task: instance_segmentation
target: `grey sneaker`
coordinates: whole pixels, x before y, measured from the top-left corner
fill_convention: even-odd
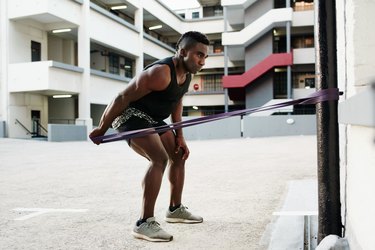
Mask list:
[[[166,232],[161,228],[159,223],[155,221],[155,217],[150,217],[145,222],[138,226],[135,226],[132,232],[133,236],[136,238],[154,242],[167,242],[172,240],[173,238],[174,237]]]
[[[203,222],[203,218],[199,216],[194,215],[188,211],[187,212],[187,207],[186,207],[181,204],[179,208],[172,212],[169,211],[169,209],[167,210],[165,220],[170,223],[199,223]]]

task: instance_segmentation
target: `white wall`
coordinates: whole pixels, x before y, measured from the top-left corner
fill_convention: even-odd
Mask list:
[[[7,13],[6,9],[7,3],[6,1],[0,1],[0,35],[1,33],[0,40],[0,56],[1,54],[0,61],[0,122],[7,120],[7,107],[8,103],[7,82],[7,76],[8,56],[9,52],[7,47],[9,43],[8,34],[8,30]]]
[[[314,26],[314,11],[312,10],[308,10],[310,11],[299,11],[293,12],[293,16],[292,25],[293,27],[304,26]]]
[[[224,56],[223,54],[211,54],[213,55],[209,55],[206,60],[205,63],[204,69],[211,69],[220,68],[223,66]],[[228,61],[228,67],[233,67],[237,66],[232,61]]]
[[[47,58],[48,56],[48,60],[51,60],[64,63],[67,64],[74,65],[75,56],[74,49],[74,43],[76,43],[72,40],[68,40],[53,36],[49,35],[51,36],[48,36],[48,50],[47,48],[48,53]]]
[[[159,45],[148,39],[143,39],[143,52],[155,58],[160,59],[171,56],[174,54],[174,51],[168,50],[164,48],[161,48],[160,45]]]
[[[99,76],[93,75],[91,73],[90,80],[90,103],[98,104],[107,105],[111,102],[118,93],[126,88],[127,84],[128,83],[124,82]]]
[[[75,52],[75,42],[72,40],[63,40],[63,55],[62,62],[68,64],[75,65],[75,57],[76,59]]]
[[[47,60],[47,44],[48,40],[47,33],[41,29],[37,28],[35,24],[31,22],[28,24],[24,24],[19,22],[15,22],[11,21],[9,29],[9,40],[12,41],[9,45],[9,63],[30,62],[31,60],[31,41],[33,41],[41,43],[41,60]]]
[[[8,88],[10,92],[40,91],[48,90],[55,91],[65,91],[73,93],[77,93],[80,92],[82,84],[81,81],[81,77],[82,73],[63,69],[55,67],[53,67],[53,61],[41,61],[39,62],[35,62],[12,64],[9,65],[9,80],[10,84]]]
[[[53,124],[68,123],[72,124],[73,121],[77,118],[75,112],[76,108],[75,105],[75,97],[67,98],[59,98],[55,99],[51,97],[49,97],[48,103],[49,107],[48,114],[48,118],[49,122]]]
[[[40,0],[36,1],[24,0],[8,0],[9,19],[16,18],[28,16],[36,16],[40,15],[41,20],[49,20],[49,24],[54,27],[54,24],[58,24],[57,20],[65,20],[71,23],[76,24],[80,23],[80,9],[81,5],[75,1],[67,0]]]
[[[340,152],[341,174],[341,196],[343,221],[346,228],[346,233],[351,249],[373,249],[374,244],[373,235],[373,226],[375,222],[375,215],[373,211],[375,204],[375,197],[372,193],[375,189],[375,142],[374,126],[362,126],[351,113],[341,113],[347,123],[340,125]],[[338,61],[338,83],[340,90],[345,91],[338,108],[344,107],[346,100],[352,100],[363,91],[372,91],[370,85],[375,78],[375,35],[367,25],[375,23],[375,16],[373,12],[375,5],[375,1],[363,1],[347,0],[345,1],[336,1],[337,7]],[[369,110],[374,110],[374,101],[369,98],[358,103],[363,105],[357,108],[358,112],[365,112],[373,116]]]
[[[48,123],[48,100],[46,96],[36,94],[22,93],[19,93],[10,95],[9,112],[9,138],[28,138],[32,137],[18,124],[15,124],[15,120],[18,119],[28,130],[32,131],[31,110],[39,110],[41,114],[41,125],[46,128]]]
[[[224,98],[225,97],[221,94],[213,94],[209,95],[185,95],[183,99],[183,105],[186,106],[218,106],[222,105]],[[231,104],[233,103],[231,100],[229,104]]]
[[[169,11],[162,6],[158,1],[147,1],[147,5],[146,3],[143,8],[155,16],[157,16],[163,22],[167,24],[172,28],[177,31],[181,33],[181,34],[191,30],[195,30],[206,34],[221,33],[224,31],[224,23],[223,19],[218,18],[218,19],[213,18],[209,19],[196,19],[198,20],[192,19],[187,21],[183,21],[174,14]],[[229,32],[231,29],[229,27]]]
[[[55,36],[48,36],[48,59],[51,60],[61,62],[63,62],[63,39],[59,38]]]
[[[300,48],[296,49],[293,49],[293,64],[315,64],[315,49],[313,48]]]
[[[90,12],[90,23],[94,24],[96,25],[90,25],[90,33],[91,39],[99,42],[105,44],[110,47],[116,48],[121,51],[126,52],[132,55],[137,56],[142,53],[142,48],[139,43],[133,41],[138,41],[139,37],[139,33],[107,17],[100,13],[95,10],[91,9]]]

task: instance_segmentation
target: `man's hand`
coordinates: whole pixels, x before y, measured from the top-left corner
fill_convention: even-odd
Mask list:
[[[182,158],[184,160],[186,160],[189,156],[190,151],[189,150],[186,143],[184,138],[182,137],[176,137],[176,146],[175,153],[178,154],[181,149],[183,153]]]
[[[102,136],[106,133],[104,132],[100,129],[98,128],[94,128],[96,129],[93,129],[89,135],[89,137],[93,142],[94,143],[98,145],[102,142],[99,140],[95,140],[96,137]]]

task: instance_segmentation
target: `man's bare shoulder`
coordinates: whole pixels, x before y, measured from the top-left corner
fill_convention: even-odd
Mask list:
[[[157,64],[152,66],[143,72],[147,75],[148,82],[147,80],[147,86],[148,84],[150,88],[154,90],[161,90],[165,89],[168,85],[170,83],[171,79],[170,69],[168,65],[162,64]]]

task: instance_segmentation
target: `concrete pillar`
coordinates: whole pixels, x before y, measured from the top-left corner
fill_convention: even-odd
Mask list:
[[[76,125],[87,125],[87,132],[90,132],[92,128],[92,121],[90,113],[90,20],[89,16],[90,12],[90,0],[84,0],[81,9],[81,21],[80,25],[78,29],[78,66],[84,69],[84,72],[82,73],[81,86],[81,90],[79,94],[78,109],[78,117],[76,120]]]
[[[287,67],[287,97],[288,99],[292,99],[293,98],[292,89],[292,76],[291,67],[289,64]],[[286,31],[287,49],[287,53],[291,53],[291,21],[288,21],[286,25]],[[286,8],[290,8],[290,0],[286,0]]]
[[[224,47],[224,76],[228,76],[228,47],[226,44]],[[228,106],[229,101],[228,88],[224,88],[224,112],[228,112],[229,109]],[[227,7],[225,6],[223,7],[224,21],[224,32],[227,32],[228,23],[227,12]]]
[[[0,3],[0,52],[0,102],[1,100],[0,107],[0,122],[5,121],[5,126],[0,126],[3,128],[0,132],[0,137],[7,137],[8,133],[7,128],[8,122],[8,105],[9,101],[8,84],[8,78],[9,48],[9,37],[8,26],[7,1],[9,0],[2,0]]]
[[[140,48],[141,48],[139,56],[136,59],[136,64],[135,68],[136,72],[135,71],[136,75],[140,74],[143,70],[144,66],[143,45],[143,37],[144,33],[143,26],[143,8],[142,1],[140,1],[139,5],[139,9],[135,11],[135,26],[138,28],[139,32],[139,40]]]

